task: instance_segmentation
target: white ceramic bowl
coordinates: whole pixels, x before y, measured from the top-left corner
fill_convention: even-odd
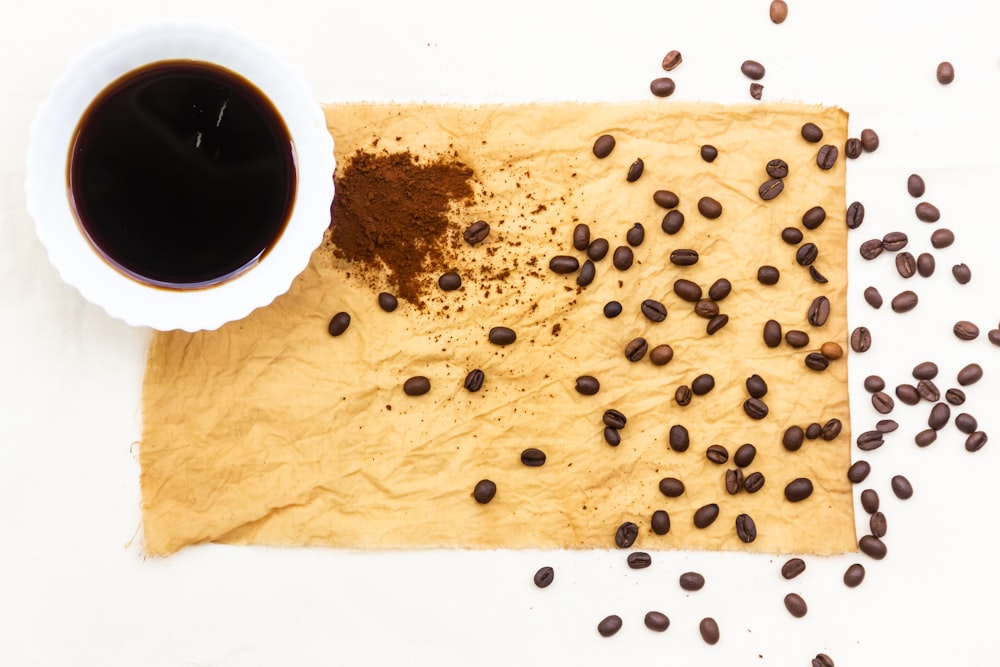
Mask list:
[[[55,84],[32,124],[27,160],[26,192],[28,209],[35,222],[37,234],[62,278],[91,302],[133,326],[147,326],[160,330],[182,329],[189,331],[212,329],[241,318],[287,291],[295,277],[305,268],[313,251],[319,246],[330,220],[335,162],[332,141],[322,111],[302,77],[271,50],[246,35],[224,26],[197,22],[155,22],[137,27],[96,45],[77,57]],[[231,279],[210,287],[182,290],[152,287],[129,277],[112,267],[94,250],[74,216],[67,185],[67,166],[71,141],[82,114],[105,87],[124,74],[151,62],[180,59],[210,62],[241,75],[264,93],[282,116],[295,147],[296,191],[291,214],[280,238],[258,264]]]

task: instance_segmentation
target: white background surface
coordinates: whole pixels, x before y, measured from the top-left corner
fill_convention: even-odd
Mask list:
[[[0,505],[0,665],[530,664],[666,664],[806,666],[819,650],[846,666],[968,664],[995,661],[993,608],[1000,589],[997,474],[1000,439],[1000,350],[984,339],[1000,318],[996,187],[1000,180],[1000,136],[995,129],[1000,90],[1000,5],[994,2],[890,2],[791,0],[788,21],[771,25],[767,0],[640,3],[285,2],[177,0],[164,7],[118,0],[6,2],[0,35]],[[653,567],[628,571],[624,552],[362,552],[205,546],[187,549],[167,559],[145,559],[141,547],[137,452],[141,377],[148,333],[111,319],[57,279],[24,211],[23,178],[28,125],[51,83],[80,49],[140,20],[167,16],[225,21],[263,40],[305,73],[319,101],[394,100],[489,102],[645,99],[666,50],[683,51],[674,100],[748,101],[748,82],[738,70],[746,57],[766,64],[764,98],[839,104],[851,112],[851,134],[874,127],[883,145],[848,166],[848,201],[862,200],[869,215],[850,237],[851,324],[873,330],[873,350],[850,360],[855,436],[877,420],[860,382],[876,370],[894,387],[919,360],[938,361],[942,391],[963,364],[979,360],[987,377],[969,390],[967,409],[995,439],[976,455],[968,454],[953,424],[927,450],[914,447],[912,435],[924,427],[929,405],[895,409],[902,427],[868,457],[888,521],[889,557],[878,563],[862,555],[807,559],[807,573],[788,583],[778,573],[783,557],[655,551]],[[868,264],[856,258],[860,242],[896,229],[908,232],[913,253],[929,250],[930,225],[916,221],[904,181],[916,170],[958,241],[937,255],[938,273],[909,281],[922,302],[906,316],[868,308],[859,295],[871,283],[888,298],[905,287],[887,256]],[[698,638],[697,621],[707,614],[718,618],[724,639],[712,648]],[[905,503],[891,496],[887,480],[898,472],[910,477],[917,494]],[[691,568],[703,572],[709,584],[696,595],[681,592],[676,576]],[[865,584],[851,591],[840,582],[843,569],[856,559],[869,569]],[[792,619],[781,603],[789,591],[800,592],[811,606],[805,619]],[[623,616],[625,628],[612,639],[599,638],[594,626],[610,612]],[[960,343],[950,332],[958,319],[970,319],[984,330],[979,340]],[[673,622],[664,635],[646,630],[641,619],[650,608],[666,612]],[[531,585],[534,570],[545,563],[556,567],[556,583],[543,591]],[[947,88],[936,83],[934,69],[943,58],[955,63],[957,81]],[[959,260],[971,265],[974,281],[960,288],[948,271]],[[867,531],[867,517],[859,513],[859,535]]]

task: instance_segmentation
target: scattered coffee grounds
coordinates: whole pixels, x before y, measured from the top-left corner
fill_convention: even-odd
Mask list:
[[[374,284],[385,277],[397,296],[419,306],[434,283],[440,266],[454,256],[457,243],[462,237],[464,225],[452,219],[457,207],[473,201],[473,170],[454,158],[440,157],[434,160],[422,160],[406,151],[398,153],[371,153],[359,150],[348,161],[338,179],[333,205],[330,239],[336,256],[352,262],[354,269]]]

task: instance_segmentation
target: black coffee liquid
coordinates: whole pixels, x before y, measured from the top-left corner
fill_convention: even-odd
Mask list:
[[[256,264],[280,236],[291,211],[296,180],[293,146],[286,126],[268,98],[244,78],[215,65],[191,61],[163,61],[132,71],[110,85],[92,102],[79,123],[71,149],[68,174],[69,193],[79,221],[90,241],[112,266],[142,282],[169,288],[203,287],[221,282]]]

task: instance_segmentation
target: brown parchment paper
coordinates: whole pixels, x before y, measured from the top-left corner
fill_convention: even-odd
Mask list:
[[[526,547],[613,548],[615,530],[624,520],[639,524],[637,547],[717,549],[826,554],[856,549],[851,489],[844,473],[850,464],[847,359],[835,360],[824,373],[805,368],[804,355],[833,340],[847,349],[845,183],[844,156],[827,172],[816,167],[817,145],[802,140],[799,127],[810,120],[825,130],[824,142],[843,147],[848,115],[840,109],[776,103],[735,106],[657,102],[650,103],[465,106],[347,104],[324,107],[341,171],[356,150],[455,156],[476,172],[476,201],[455,213],[457,225],[487,219],[494,229],[486,243],[456,250],[464,287],[456,292],[432,294],[422,311],[404,302],[393,314],[378,309],[375,289],[323,244],[286,296],[219,331],[155,333],[150,344],[143,396],[143,435],[140,452],[145,550],[165,554],[204,541],[377,548],[436,547]],[[586,289],[546,268],[551,255],[572,253],[572,229],[580,221],[618,247],[634,222],[644,223],[646,236],[629,271],[614,270],[609,257],[597,263],[597,279]],[[705,334],[706,321],[671,291],[680,276],[707,287],[719,276],[730,279],[734,291],[719,305],[731,322],[712,337]],[[763,472],[767,483],[757,494],[725,492],[725,465],[709,463],[704,450],[716,442],[731,451],[746,442],[757,445],[757,459],[744,472]],[[823,226],[803,233],[820,248],[816,266],[829,282],[814,282],[778,234],[816,204],[828,212]],[[840,418],[844,432],[833,441],[807,440],[799,451],[787,452],[780,441],[786,427]],[[674,347],[674,359],[663,367],[626,361],[622,348],[635,336]],[[807,348],[765,347],[760,331],[770,318],[810,334]],[[759,422],[744,414],[745,379],[755,372],[767,380],[769,415]],[[659,229],[664,212],[651,199],[657,188],[675,191],[687,221],[675,236]],[[781,157],[791,166],[782,195],[766,203],[757,194],[768,160]],[[700,373],[712,373],[716,388],[682,408],[673,401],[674,390]],[[618,448],[604,443],[601,415],[612,407],[629,418]],[[785,501],[783,487],[796,477],[810,477],[816,491],[803,503]],[[822,328],[805,321],[809,303],[819,294],[830,297],[832,314]],[[749,545],[737,540],[733,521],[744,511],[755,519],[759,537]],[[676,423],[688,427],[692,446],[682,454],[667,447],[668,429]],[[693,527],[693,511],[709,502],[720,505],[719,519],[705,530]],[[515,328],[519,339],[507,348],[489,344],[486,332],[497,324]],[[666,321],[651,323],[638,310],[645,298],[661,300],[669,309]],[[431,378],[431,392],[418,398],[403,395],[402,382],[416,374]],[[487,506],[472,500],[473,485],[482,478],[495,480],[499,492]],[[614,153],[600,161],[590,152],[595,137],[607,131],[618,138]],[[700,216],[695,203],[705,194],[721,201],[725,212],[715,221]],[[342,309],[353,315],[349,330],[337,339],[327,334],[328,319]],[[661,495],[657,482],[668,475],[684,480],[687,491],[677,499]],[[691,267],[674,267],[667,258],[677,248],[696,249],[702,259]],[[669,511],[672,528],[666,536],[652,534],[648,519],[657,508]],[[577,394],[573,382],[581,373],[597,376],[602,388],[594,397]],[[520,452],[528,446],[544,450],[547,462],[538,468],[521,465]],[[756,269],[765,263],[781,270],[777,286],[757,284]],[[462,388],[467,371],[483,369],[486,383],[476,394]],[[625,182],[628,166],[641,156],[646,170],[636,183]],[[623,315],[607,320],[601,309],[610,299],[622,302]],[[703,143],[718,147],[719,158],[707,164],[698,153]]]

